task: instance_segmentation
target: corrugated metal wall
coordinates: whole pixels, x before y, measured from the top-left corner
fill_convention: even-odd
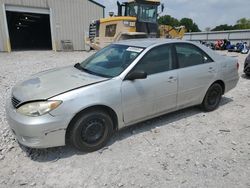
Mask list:
[[[90,22],[95,19],[103,18],[104,7],[99,6],[92,2],[87,0],[0,0],[0,51],[7,51],[8,46],[8,42],[4,20],[4,5],[10,5],[30,7],[35,8],[46,8],[51,10],[51,15],[53,38],[54,39],[53,44],[56,48],[56,50],[61,50],[61,40],[71,40],[73,44],[74,50],[85,50],[84,35],[87,30],[88,32],[88,26]]]
[[[237,30],[227,31],[209,32],[204,32],[190,33],[186,33],[184,37],[185,40],[198,41],[202,40],[203,41],[208,41],[213,42],[220,39],[227,39],[235,43],[239,42],[244,41],[248,43],[249,46],[250,44],[250,31],[249,29],[247,30]]]

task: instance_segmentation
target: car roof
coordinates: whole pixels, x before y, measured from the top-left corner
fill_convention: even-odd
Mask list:
[[[133,46],[146,48],[156,44],[162,44],[178,42],[188,42],[186,41],[174,39],[170,39],[154,38],[144,38],[142,39],[131,39],[119,41],[114,43],[115,44],[125,45],[129,46]]]
[[[137,47],[146,48],[156,45],[166,44],[175,43],[183,43],[192,44],[198,47],[208,54],[213,60],[219,60],[224,57],[219,54],[215,52],[209,48],[196,42],[189,41],[177,39],[173,39],[155,38],[144,38],[142,39],[131,39],[119,41],[114,43],[115,44],[117,44],[131,46]]]

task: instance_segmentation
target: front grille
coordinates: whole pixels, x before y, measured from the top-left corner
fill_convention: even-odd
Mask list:
[[[20,101],[13,96],[11,100],[12,102],[13,107],[15,108],[19,107],[17,106],[22,102]]]
[[[100,20],[95,20],[91,22],[89,26],[89,38],[92,43],[93,41],[96,37],[99,37],[100,24]]]
[[[90,40],[93,40],[96,36],[96,31],[97,27],[96,29],[96,23],[94,22],[90,24],[89,29],[89,36]]]

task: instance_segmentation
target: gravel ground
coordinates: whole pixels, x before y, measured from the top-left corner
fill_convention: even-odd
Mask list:
[[[250,122],[249,118],[250,106],[250,81],[242,73],[243,63],[246,55],[232,53],[227,55],[235,55],[239,58],[241,76],[238,86],[223,97],[220,108],[214,112],[204,113],[196,107],[190,108],[153,119],[125,129],[116,133],[107,146],[99,151],[91,153],[81,153],[68,146],[41,150],[29,149],[18,145],[8,129],[4,109],[6,98],[10,96],[10,91],[14,84],[37,72],[51,68],[63,66],[75,63],[90,55],[92,53],[80,52],[57,53],[49,51],[29,51],[25,52],[0,53],[0,62],[1,66],[0,73],[0,187],[123,187],[238,187],[250,187]]]

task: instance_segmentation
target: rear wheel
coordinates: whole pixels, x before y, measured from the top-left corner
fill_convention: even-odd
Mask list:
[[[249,78],[250,74],[250,65],[248,64],[249,65],[245,65],[244,71],[246,76],[248,76]]]
[[[220,84],[216,83],[211,86],[210,87],[207,92],[205,96],[201,105],[204,110],[208,112],[217,109],[220,103],[223,91],[222,86]]]
[[[73,123],[73,126],[70,131],[69,136],[71,144],[79,150],[87,152],[90,152],[95,151],[105,146],[111,135],[113,130],[113,122],[110,116],[105,112],[101,110],[93,110],[88,112],[80,114],[75,120]]]

